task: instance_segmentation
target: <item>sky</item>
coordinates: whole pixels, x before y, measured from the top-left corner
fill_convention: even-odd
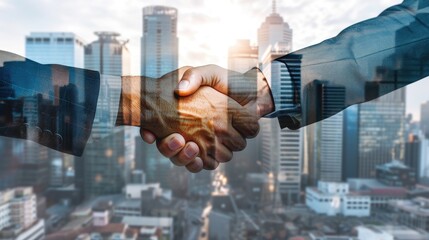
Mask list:
[[[73,32],[80,36],[88,43],[95,41],[94,31],[115,31],[121,33],[121,39],[130,40],[129,47],[131,54],[131,68],[132,74],[139,74],[140,58],[140,39],[142,32],[142,8],[151,5],[165,5],[175,7],[179,10],[178,30],[179,44],[179,66],[195,66],[209,64],[217,64],[226,68],[227,62],[227,49],[238,39],[249,39],[255,44],[257,29],[272,10],[271,0],[115,0],[77,0],[69,1],[47,0],[0,0],[0,28],[2,32],[0,39],[0,49],[16,53],[25,56],[25,36],[31,32],[64,31]],[[318,43],[337,34],[343,29],[350,25],[376,16],[388,7],[400,3],[402,0],[380,0],[372,1],[350,0],[277,0],[277,11],[294,31],[293,45],[295,50]],[[429,100],[429,80],[424,80],[407,87],[407,112],[412,113],[415,119],[419,120],[420,104]]]

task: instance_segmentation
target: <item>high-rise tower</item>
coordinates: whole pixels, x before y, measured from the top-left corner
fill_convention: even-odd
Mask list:
[[[175,8],[163,6],[150,6],[143,8],[143,34],[141,40],[141,73],[143,76],[154,77],[159,77],[178,68],[178,41],[177,32],[178,12]]]
[[[293,32],[288,23],[284,21],[282,17],[277,13],[276,4],[276,0],[273,0],[272,6],[273,8],[272,13],[267,17],[258,30],[258,42],[259,50],[258,54],[259,58],[259,62],[262,62],[265,54],[269,46],[277,43],[281,43],[286,51],[291,52],[292,48],[292,44]]]

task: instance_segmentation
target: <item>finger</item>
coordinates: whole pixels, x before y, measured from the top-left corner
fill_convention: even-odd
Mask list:
[[[228,70],[215,65],[208,65],[199,67],[191,68],[186,71],[182,77],[175,91],[177,95],[182,96],[188,96],[194,93],[202,86],[209,86],[224,94],[228,94]]]
[[[216,150],[218,146],[218,140],[217,138],[213,138],[213,141],[210,141],[211,144],[207,144],[200,146],[200,157],[203,163],[203,168],[207,170],[212,170],[216,169],[219,164],[215,159],[216,154]]]
[[[216,126],[215,131],[216,136],[218,136],[219,142],[231,151],[241,151],[246,147],[247,143],[245,138],[231,125],[225,128],[219,129]]]
[[[197,158],[188,164],[186,165],[186,169],[191,172],[194,173],[201,172],[199,171],[203,170],[203,162],[201,158],[197,157]]]
[[[245,149],[247,145],[247,142],[245,138],[233,128],[230,130],[230,134],[234,133],[233,134],[235,135],[228,137],[221,137],[221,143],[231,151],[237,152],[235,151],[241,151]]]
[[[232,151],[230,150],[222,144],[218,144],[215,153],[214,160],[219,163],[224,163],[229,161],[232,159],[233,155]],[[217,165],[216,166],[217,168]]]
[[[168,136],[167,137],[157,141],[157,147],[161,154],[163,154],[165,157],[170,158],[174,156],[182,150],[185,145],[185,140],[182,135],[175,133]]]
[[[188,142],[182,150],[177,154],[170,159],[173,163],[174,164],[178,166],[185,166],[189,164],[193,161],[194,161],[196,157],[199,153],[199,148],[197,144],[193,142]]]
[[[202,158],[203,162],[203,168],[206,170],[214,170],[219,166],[219,162],[215,160],[214,156],[208,155],[206,155],[206,156]]]
[[[256,137],[259,132],[259,126],[257,113],[252,111],[252,112],[248,111],[248,109],[239,105],[237,102],[233,101],[229,101],[228,106],[229,110],[232,115],[232,127],[236,129],[244,138],[251,138]]]
[[[156,138],[156,136],[151,132],[147,130],[140,128],[140,133],[141,137],[145,142],[149,144],[153,144],[155,142]]]

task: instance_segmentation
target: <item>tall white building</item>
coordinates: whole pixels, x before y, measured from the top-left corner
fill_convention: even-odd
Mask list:
[[[258,47],[250,45],[250,40],[244,39],[240,40],[237,40],[235,44],[229,48],[228,55],[228,69],[235,71],[244,73],[253,68],[259,66],[258,57]]]
[[[259,58],[259,62],[262,62],[264,58],[264,54],[267,48],[271,45],[275,44],[276,42],[283,43],[287,51],[290,52],[292,51],[292,45],[293,31],[287,22],[284,22],[283,18],[276,12],[276,0],[273,0],[273,10],[271,14],[267,17],[258,30],[258,42],[259,50],[258,54]]]
[[[44,220],[37,220],[37,208],[36,197],[31,187],[24,187],[22,188],[16,188],[7,190],[0,192],[0,240],[9,239],[30,240],[43,239],[45,232],[44,227]]]
[[[262,148],[261,153],[262,163],[264,172],[269,173],[273,173],[276,184],[276,189],[281,195],[285,203],[298,202],[301,190],[301,181],[303,150],[303,129],[296,130],[280,129],[277,119],[262,119],[261,124],[261,132],[262,136],[261,143]],[[264,65],[263,71],[268,80],[274,95],[282,96],[282,100],[277,98],[275,104],[277,108],[285,109],[294,107],[292,99],[294,98],[293,91],[290,90],[293,88],[293,83],[288,70],[284,64],[279,62],[273,62],[273,60],[286,54],[287,50],[281,48],[278,44],[271,49],[268,49],[263,65]],[[297,71],[299,71],[299,59],[297,59]]]
[[[178,68],[178,43],[177,30],[178,12],[175,8],[164,6],[149,6],[144,8],[143,9],[143,34],[141,40],[141,75],[151,77],[159,77]]]
[[[75,67],[82,68],[84,67],[84,46],[85,44],[82,38],[71,32],[33,32],[26,36],[26,43],[25,45],[26,57],[43,64],[58,64]]]
[[[269,119],[262,119],[261,124],[261,155],[263,171],[267,173],[272,173],[275,181],[275,191],[282,196],[283,202],[290,203],[299,201],[301,189],[301,182],[303,146],[303,129],[295,131],[287,129],[281,130],[277,120]],[[276,108],[282,109],[295,107],[293,100],[296,96],[293,90],[296,86],[293,84],[298,84],[298,90],[301,83],[293,83],[289,70],[296,71],[297,76],[300,76],[300,59],[296,57],[294,65],[296,69],[287,69],[284,63],[276,62],[272,60],[290,53],[292,46],[292,31],[280,15],[276,13],[276,2],[273,0],[273,12],[260,27],[258,31],[258,43],[259,47],[258,56],[264,74],[269,82],[273,96],[281,96],[281,98],[275,98],[275,102]]]

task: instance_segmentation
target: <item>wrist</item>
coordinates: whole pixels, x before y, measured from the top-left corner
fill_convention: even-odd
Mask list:
[[[136,76],[124,76],[120,79],[122,80],[122,84],[120,100],[116,122],[116,126],[126,125],[131,126],[140,126],[141,106],[141,84],[146,80],[142,77]]]
[[[275,108],[274,99],[270,88],[267,80],[263,73],[257,68],[255,68],[257,72],[257,112],[259,117],[262,117],[270,113],[274,112]]]

